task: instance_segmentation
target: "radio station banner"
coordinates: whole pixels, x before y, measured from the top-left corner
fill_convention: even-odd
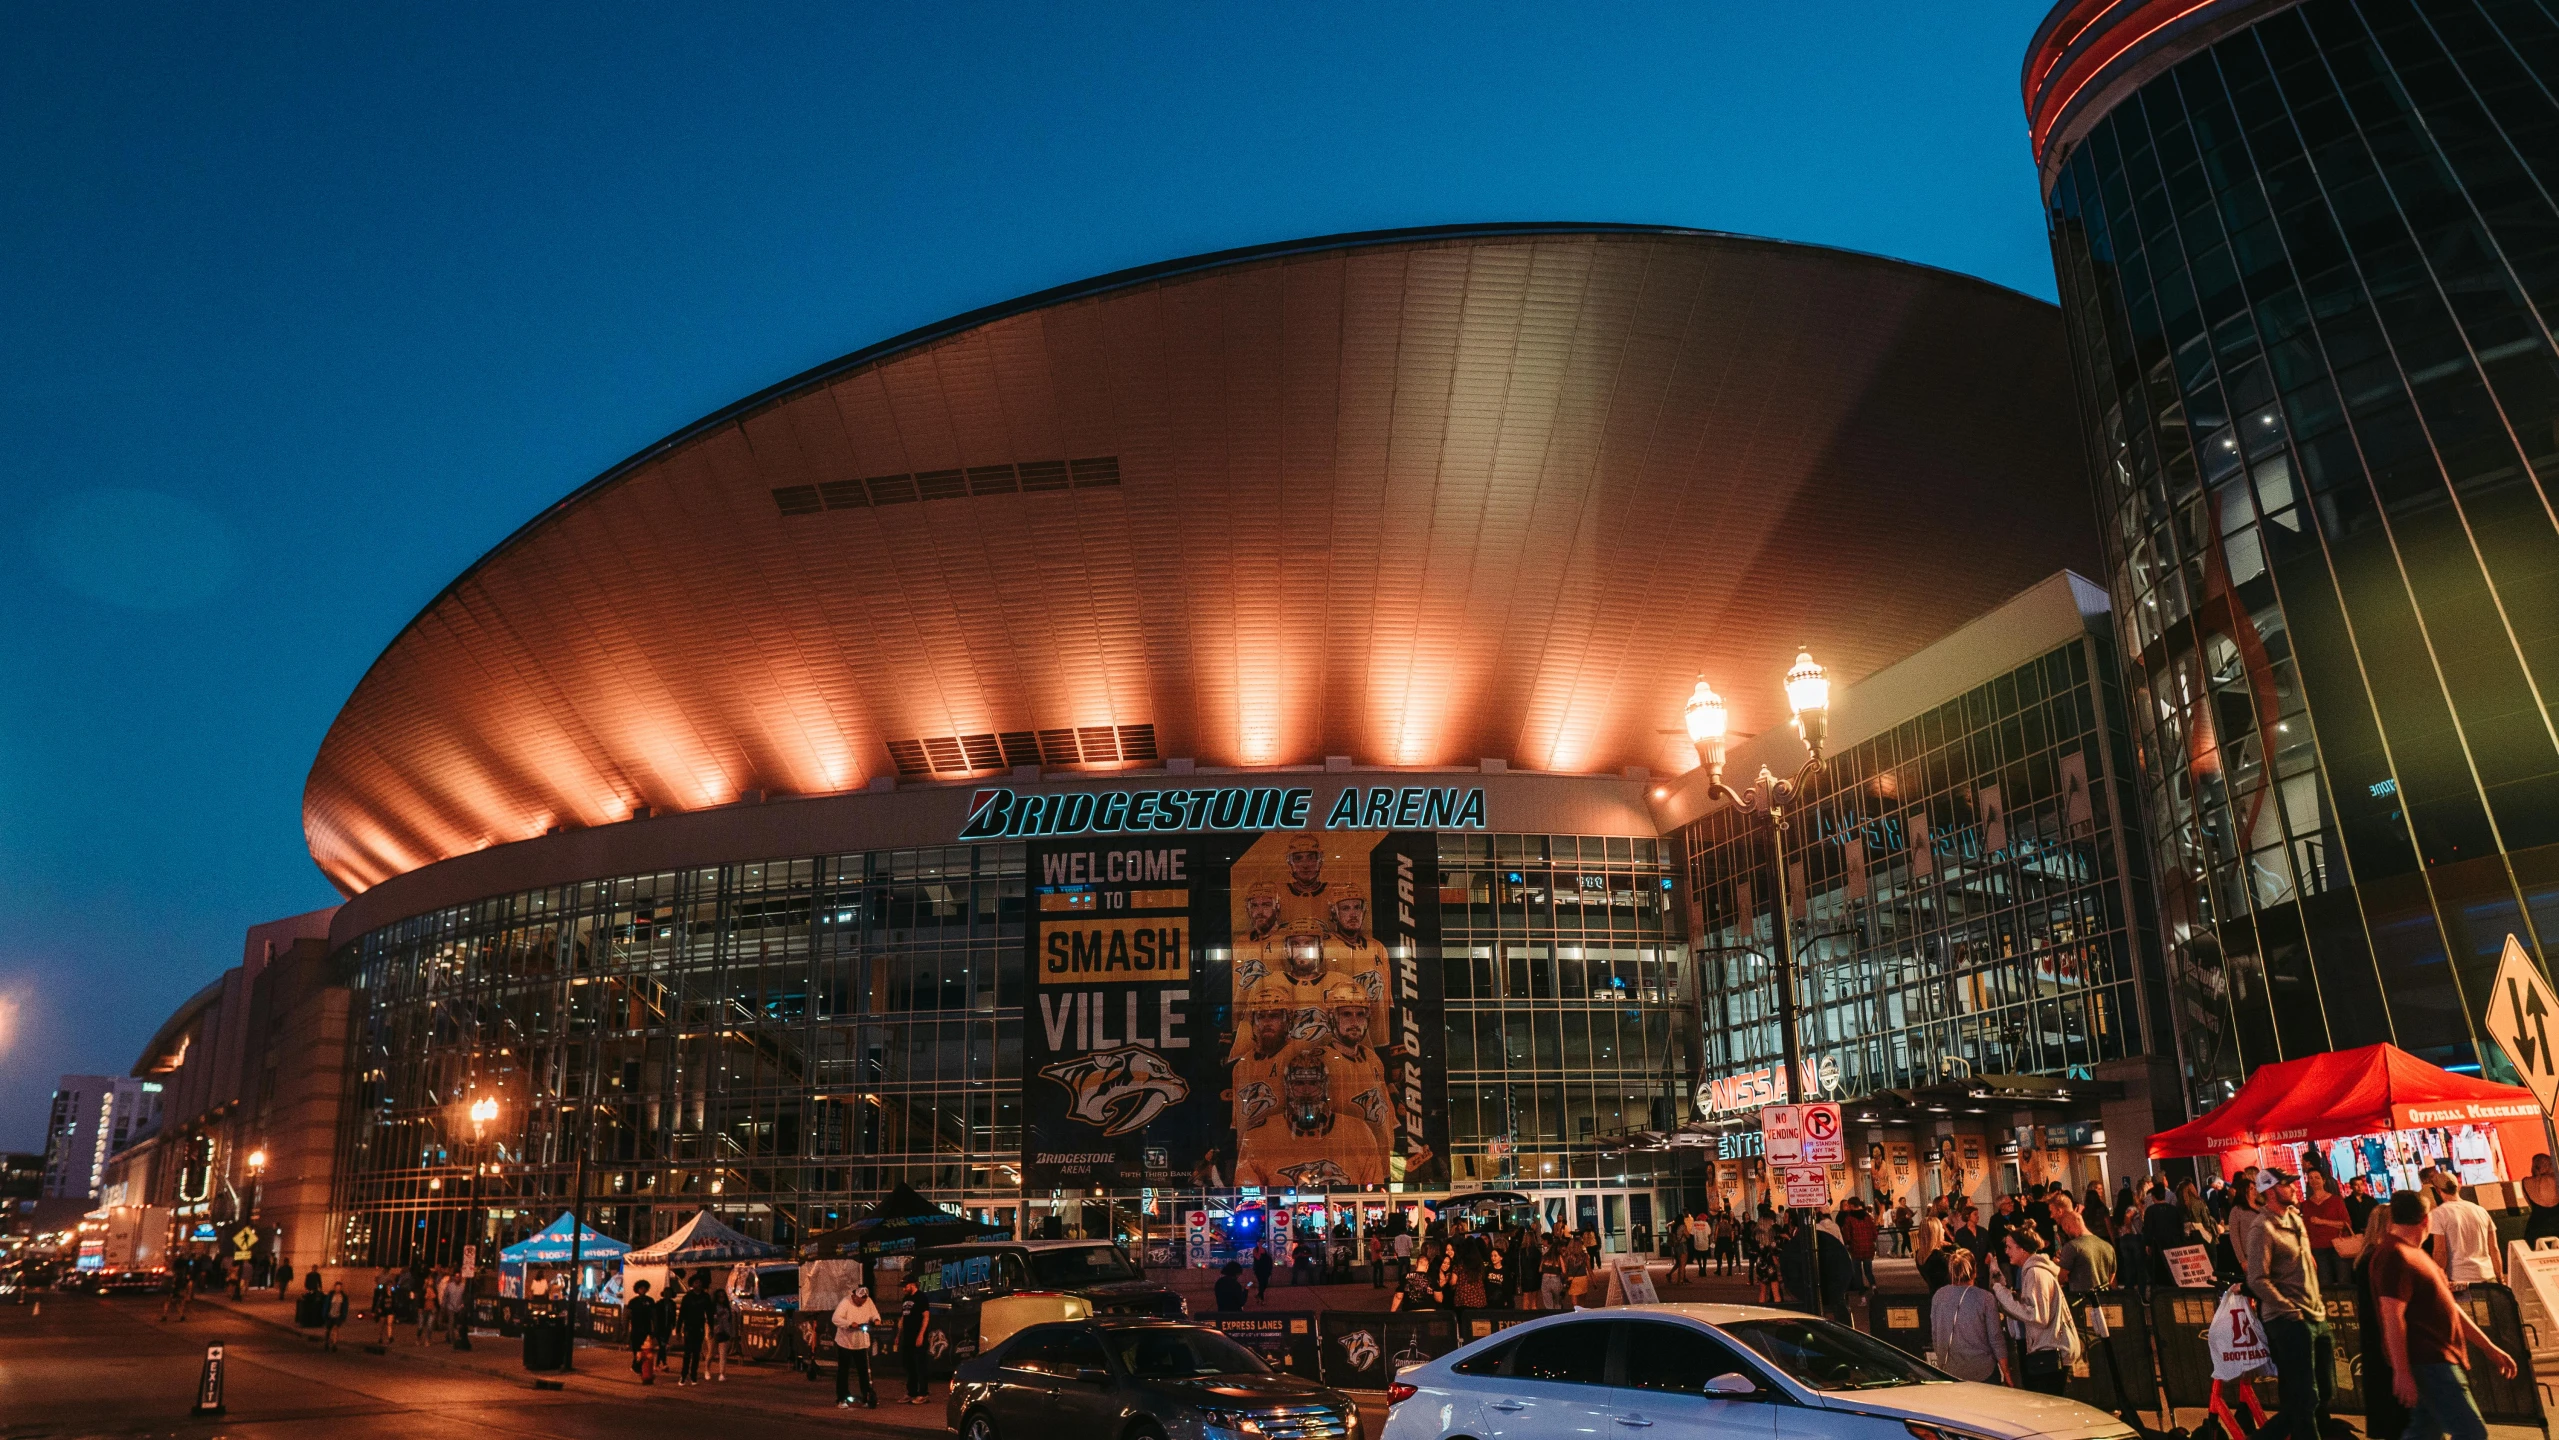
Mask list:
[[[1033,841],[1028,848],[1025,1183],[1030,1187],[1241,1186],[1318,1191],[1441,1181],[1447,1175],[1435,836],[1427,832],[1302,830],[1259,834],[1211,834],[1124,844]]]

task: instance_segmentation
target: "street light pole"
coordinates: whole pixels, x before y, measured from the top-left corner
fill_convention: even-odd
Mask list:
[[[1818,775],[1827,730],[1829,681],[1825,672],[1808,654],[1800,652],[1784,683],[1795,724],[1808,749],[1805,764],[1791,777],[1774,776],[1764,764],[1748,790],[1738,792],[1724,782],[1727,712],[1724,702],[1701,676],[1686,709],[1686,724],[1708,777],[1708,797],[1728,802],[1754,822],[1764,822],[1771,837],[1775,906],[1775,958],[1780,1038],[1788,1103],[1802,1103],[1808,1084],[1803,1061],[1794,983],[1795,952],[1787,845],[1790,811],[1809,801],[1811,788]]]
[[[477,1257],[473,1250],[475,1244],[481,1173],[485,1168],[485,1135],[488,1124],[497,1117],[496,1098],[485,1096],[471,1103],[468,1113],[472,1125],[474,1166],[466,1208],[463,1242],[465,1260],[461,1312],[454,1317],[452,1347],[458,1351],[471,1351],[472,1292],[476,1279]]]
[[[1707,775],[1707,796],[1731,804],[1751,823],[1763,822],[1770,837],[1774,876],[1775,977],[1786,1104],[1801,1104],[1819,1084],[1805,1069],[1795,991],[1795,945],[1787,845],[1790,812],[1809,801],[1827,734],[1829,683],[1825,671],[1805,652],[1800,651],[1784,682],[1795,726],[1807,749],[1807,760],[1791,778],[1774,775],[1764,764],[1749,789],[1737,792],[1723,781],[1728,716],[1725,703],[1701,675],[1685,711],[1686,726]],[[1824,1311],[1817,1213],[1805,1236],[1811,1303],[1816,1314]]]

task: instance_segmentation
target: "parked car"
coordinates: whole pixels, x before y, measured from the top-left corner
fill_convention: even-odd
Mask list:
[[[99,1293],[156,1293],[167,1290],[171,1273],[164,1267],[131,1268],[100,1272],[96,1288]]]
[[[1358,1408],[1347,1396],[1306,1379],[1275,1372],[1257,1356],[1214,1328],[1158,1319],[1097,1317],[1089,1320],[1031,1326],[958,1368],[949,1393],[945,1418],[963,1440],[1296,1440],[1360,1440]]]
[[[1764,1436],[1771,1440],[2116,1440],[2135,1435],[2120,1419],[2080,1402],[2035,1392],[1956,1380],[1884,1341],[1822,1318],[1760,1306],[1676,1304],[1583,1311],[1521,1324],[1401,1372],[1388,1389],[1390,1412],[1381,1440],[1580,1440],[1658,1426],[1670,1435]]]
[[[1124,1250],[1109,1240],[985,1240],[931,1248],[916,1253],[904,1274],[914,1279],[924,1300],[938,1311],[937,1334],[947,1336],[952,1361],[971,1357],[1030,1318],[1021,1307],[1004,1307],[991,1338],[981,1333],[986,1302],[1016,1296],[1056,1297],[1080,1304],[1028,1307],[1035,1313],[1047,1308],[1046,1318],[1068,1318],[1080,1315],[1187,1318],[1187,1301],[1164,1284],[1146,1279]],[[897,1272],[884,1266],[877,1278],[886,1311],[895,1309]]]

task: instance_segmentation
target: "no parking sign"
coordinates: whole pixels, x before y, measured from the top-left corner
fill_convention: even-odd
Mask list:
[[[1846,1144],[1841,1108],[1837,1103],[1813,1103],[1799,1107],[1797,1160],[1806,1165],[1844,1164],[1846,1159]]]

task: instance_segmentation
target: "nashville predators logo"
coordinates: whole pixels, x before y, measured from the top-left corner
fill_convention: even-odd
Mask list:
[[[1248,1131],[1257,1127],[1278,1110],[1278,1100],[1273,1088],[1267,1081],[1252,1081],[1241,1087],[1237,1095],[1238,1131]]]
[[[1281,1168],[1277,1173],[1286,1185],[1306,1189],[1327,1188],[1356,1189],[1354,1178],[1336,1162],[1328,1158]]]
[[[1365,1371],[1374,1367],[1382,1356],[1382,1349],[1376,1337],[1368,1330],[1360,1329],[1343,1336],[1340,1342],[1346,1358],[1355,1370]]]
[[[1188,1097],[1189,1086],[1159,1053],[1143,1047],[1132,1045],[1053,1063],[1038,1073],[1064,1087],[1072,1098],[1069,1114],[1116,1137],[1142,1128],[1168,1107]]]
[[[1386,1096],[1375,1087],[1362,1091],[1354,1097],[1353,1103],[1371,1124],[1385,1124],[1390,1113]]]

